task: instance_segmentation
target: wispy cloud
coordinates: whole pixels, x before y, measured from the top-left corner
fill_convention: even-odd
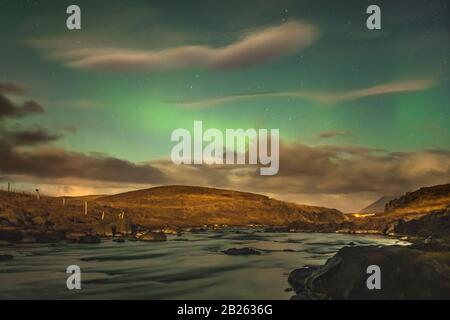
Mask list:
[[[3,94],[8,94],[21,95],[25,93],[26,93],[26,89],[23,85],[15,83],[1,83],[0,81],[0,93]]]
[[[319,139],[327,139],[339,137],[348,137],[352,136],[352,133],[348,131],[344,131],[330,130],[332,131],[327,131],[319,133],[317,137]]]
[[[174,103],[180,106],[188,108],[200,108],[213,107],[231,102],[266,97],[275,97],[294,98],[310,100],[318,103],[327,104],[333,104],[344,101],[356,100],[367,97],[407,92],[419,91],[428,89],[435,85],[438,81],[430,79],[417,79],[419,80],[402,81],[378,85],[362,89],[344,92],[330,93],[326,92],[304,91],[288,91],[268,92],[232,95],[213,98],[188,101],[179,101]]]
[[[223,47],[217,48],[205,45],[186,45],[158,50],[140,50],[117,48],[87,47],[80,48],[68,47],[58,41],[53,43],[47,39],[42,41],[32,41],[30,45],[46,49],[50,58],[60,60],[67,66],[78,69],[104,71],[151,72],[157,70],[164,70],[200,67],[216,70],[235,69],[250,67],[268,62],[297,51],[312,44],[318,36],[318,32],[315,26],[297,21],[291,21],[278,26],[273,26],[245,35],[242,39]]]
[[[90,109],[94,109],[101,108],[105,107],[105,104],[101,102],[93,100],[47,100],[49,101],[44,101],[45,104],[50,107],[56,107],[71,108]]]
[[[280,170],[278,174],[273,176],[260,176],[255,167],[247,165],[237,166],[218,165],[176,166],[170,160],[149,162],[166,175],[169,184],[192,184],[192,180],[198,185],[234,189],[269,194],[277,198],[285,198],[289,196],[292,200],[302,202],[305,198],[309,204],[335,206],[340,209],[352,211],[357,210],[372,200],[386,194],[398,194],[425,186],[447,183],[450,175],[450,152],[446,150],[418,150],[407,152],[393,152],[361,146],[313,146],[297,143],[286,143],[280,142]],[[348,201],[339,201],[344,198]],[[365,198],[361,201],[362,194]]]

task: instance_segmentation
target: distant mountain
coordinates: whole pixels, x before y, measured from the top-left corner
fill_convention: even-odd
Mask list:
[[[368,206],[358,212],[363,213],[375,213],[375,214],[379,213],[383,213],[385,210],[385,205],[392,200],[397,198],[399,196],[383,196]]]

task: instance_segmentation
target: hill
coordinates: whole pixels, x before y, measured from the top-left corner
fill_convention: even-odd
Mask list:
[[[249,225],[286,226],[293,222],[311,225],[318,225],[342,222],[348,220],[339,210],[295,204],[276,200],[262,195],[228,190],[186,186],[166,186],[128,192],[109,196],[75,197],[43,197],[39,200],[32,195],[0,191],[0,233],[16,231],[27,233],[53,232],[60,230],[75,232],[103,234],[110,232],[111,226],[116,225],[120,232],[128,232],[137,228],[147,229],[170,228],[175,229],[213,225],[245,226]],[[87,215],[85,206],[87,202]]]
[[[386,204],[386,214],[398,216],[405,215],[422,215],[434,212],[445,211],[448,206],[450,206],[450,184],[445,184],[428,187],[424,187],[412,192],[408,192],[404,195],[390,201]]]
[[[191,186],[165,186],[135,191],[97,198],[96,202],[107,205],[124,208],[133,212],[134,219],[141,223],[148,222],[155,224],[172,224],[184,226],[209,224],[242,225],[256,224],[263,225],[286,225],[294,221],[299,221],[307,223],[338,223],[346,220],[345,216],[338,210],[312,206],[300,205],[272,199],[267,196],[230,190]]]

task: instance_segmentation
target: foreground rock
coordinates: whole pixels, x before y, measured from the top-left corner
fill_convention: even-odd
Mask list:
[[[243,248],[230,248],[221,252],[225,253],[223,254],[232,255],[260,255],[261,253],[261,252],[257,250],[252,248],[245,247]]]
[[[333,257],[328,260],[324,266],[304,268],[295,270],[289,275],[289,282],[297,294],[293,299],[450,299],[450,251],[434,251],[432,247],[427,250],[419,250],[413,247],[393,246],[382,247],[369,246],[365,247],[344,247]],[[366,272],[368,265],[378,265],[381,270],[381,290],[368,290],[366,283],[369,276]]]
[[[141,241],[166,241],[167,239],[167,237],[165,233],[161,232],[152,232],[150,231],[145,233],[136,235],[136,238]]]
[[[13,256],[12,255],[4,254],[5,255],[0,255],[0,262],[8,261],[13,260]]]

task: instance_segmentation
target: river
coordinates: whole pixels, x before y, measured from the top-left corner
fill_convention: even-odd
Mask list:
[[[307,265],[321,265],[342,247],[352,242],[356,245],[386,245],[399,244],[398,240],[379,236],[334,234],[298,233],[267,233],[252,229],[227,229],[227,230],[198,233],[185,233],[180,236],[169,236],[167,242],[144,242],[128,241],[124,243],[118,243],[106,240],[100,244],[16,244],[0,243],[0,254],[14,254],[13,260],[0,263],[0,299],[6,299],[267,299],[289,299],[294,293],[285,290],[289,287],[287,276],[292,270]],[[78,265],[81,269],[81,290],[68,290],[65,283],[69,275],[65,272],[68,265]],[[234,256],[226,255],[220,251],[234,247],[249,247],[261,250],[262,255]]]

